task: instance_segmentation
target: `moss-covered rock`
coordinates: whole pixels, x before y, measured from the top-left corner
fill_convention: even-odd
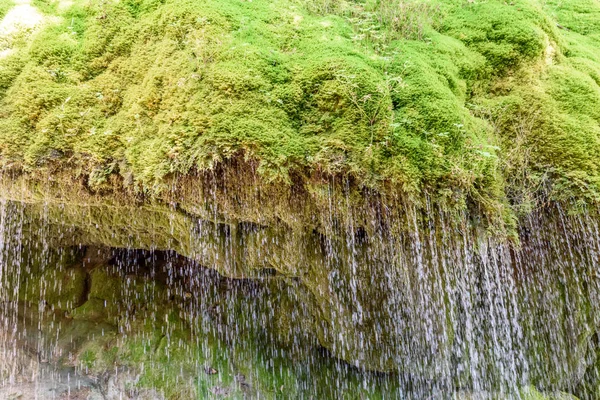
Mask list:
[[[121,300],[122,294],[123,277],[112,267],[108,266],[100,266],[89,272],[90,278],[90,288],[88,297],[91,299],[96,299],[116,303]]]
[[[570,394],[562,392],[550,393],[543,393],[538,390],[532,386],[528,386],[521,389],[520,392],[521,399],[526,400],[578,400],[578,398]]]
[[[591,259],[588,243],[600,198],[600,77],[598,3],[591,0],[532,2],[379,1],[281,0],[227,1],[149,0],[94,3],[78,0],[70,8],[44,7],[45,12],[61,16],[0,63],[0,190],[2,198],[27,203],[24,213],[37,222],[25,225],[27,234],[43,238],[48,246],[90,245],[174,251],[231,278],[280,279],[272,287],[281,301],[271,316],[277,338],[292,348],[297,340],[319,343],[334,355],[362,367],[382,371],[408,371],[431,380],[443,372],[436,368],[453,358],[454,344],[469,339],[467,327],[446,322],[469,301],[449,289],[457,280],[467,288],[479,279],[500,279],[501,273],[484,276],[486,264],[528,269],[540,264],[563,280],[543,281],[552,293],[532,293],[520,286],[528,277],[507,285],[542,308],[558,309],[573,298],[562,270],[573,271]],[[73,321],[123,323],[122,316],[135,312],[158,323],[130,346],[125,359],[142,359],[148,352],[164,358],[168,344],[156,331],[187,335],[168,324],[185,325],[165,304],[165,298],[186,299],[187,293],[171,293],[148,279],[130,281],[107,264],[80,272],[59,269],[42,272],[33,261],[26,265],[42,280],[24,286],[25,297],[33,299],[38,292],[56,307],[73,307]],[[531,374],[540,387],[560,386],[589,372],[589,363],[580,362],[597,327],[587,305],[574,301],[557,313],[559,338],[532,323],[528,345],[542,369]],[[490,372],[510,367],[511,351],[501,352],[483,340],[467,351],[461,383],[477,379],[468,371],[478,352],[489,354]],[[556,374],[544,375],[543,368],[556,362],[538,354],[548,344],[562,352],[575,347]],[[538,233],[529,253],[518,246],[530,236],[529,219],[549,228],[549,239]],[[573,247],[558,239],[566,224],[573,228]],[[479,335],[496,334],[486,320],[478,320]],[[236,308],[222,311],[223,322],[245,306],[236,301]],[[76,288],[85,274],[89,287],[84,297]],[[83,359],[90,366],[98,360],[91,349]],[[122,293],[138,296],[132,305],[121,300]],[[593,221],[569,220],[570,211]],[[591,295],[578,282],[573,293]],[[65,285],[59,296],[48,282]],[[299,337],[289,334],[299,323],[303,329]],[[159,378],[157,370],[148,370],[149,382]],[[141,333],[148,326],[128,321]],[[159,384],[168,388],[173,381],[166,378]]]
[[[52,307],[64,310],[71,309],[80,305],[85,301],[85,285],[86,275],[85,271],[79,268],[65,269],[64,270],[49,268],[40,276],[33,278],[29,277],[23,281],[21,298],[28,301],[39,302],[41,301]]]
[[[266,181],[285,185],[320,174],[351,176],[359,186],[383,189],[387,183],[411,195],[427,192],[442,199],[458,197],[498,213],[507,198],[515,206],[531,206],[538,194],[558,198],[577,196],[596,203],[598,199],[598,164],[592,156],[599,148],[598,120],[594,106],[598,101],[597,27],[592,16],[598,14],[598,5],[589,1],[566,6],[555,2],[492,2],[460,4],[450,1],[396,3],[366,2],[333,2],[331,8],[321,1],[198,2],[149,0],[140,2],[111,2],[99,4],[76,1],[68,10],[47,8],[46,12],[61,14],[62,22],[50,24],[28,45],[0,62],[2,87],[0,149],[4,166],[32,172],[49,167],[73,168],[92,190],[124,187],[155,194],[170,188],[168,176],[211,170],[235,157],[244,159]],[[576,23],[585,8],[585,23]]]

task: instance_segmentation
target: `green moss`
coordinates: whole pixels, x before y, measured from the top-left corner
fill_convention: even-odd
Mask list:
[[[62,23],[46,28],[29,47],[27,64],[17,76],[6,76],[8,90],[2,106],[7,116],[0,139],[4,159],[32,168],[67,157],[82,166],[92,186],[104,183],[106,176],[117,172],[145,190],[160,190],[167,175],[211,168],[224,160],[239,155],[258,162],[258,169],[265,179],[290,183],[293,175],[304,170],[353,175],[369,187],[390,178],[415,193],[426,187],[456,187],[494,197],[498,194],[475,181],[497,182],[494,161],[480,155],[479,144],[489,149],[485,125],[475,121],[464,107],[468,85],[464,76],[482,68],[482,61],[459,42],[437,34],[438,42],[431,51],[416,44],[392,45],[403,53],[388,60],[355,43],[352,25],[344,18],[330,16],[316,17],[290,1],[243,2],[183,1],[120,3],[71,7]],[[455,68],[455,50],[475,59]],[[474,168],[475,177],[465,171]]]
[[[555,0],[546,1],[545,7],[551,14],[563,27],[580,35],[592,37],[598,40],[598,34],[600,31],[600,8],[596,1],[590,0],[575,0],[567,2],[562,2]]]
[[[108,321],[115,322],[114,318],[118,317],[120,308],[117,304],[96,298],[91,298],[82,305],[71,312],[71,316],[76,320],[97,321]]]
[[[11,0],[4,0],[0,1],[0,18],[3,18],[7,13],[14,5],[14,2]]]
[[[37,247],[32,243],[28,243],[24,248],[21,264],[26,272],[12,275],[7,278],[7,284],[11,288],[11,292],[18,297],[12,299],[17,300],[43,304],[49,308],[59,310],[67,310],[77,307],[85,302],[85,292],[86,272],[82,269],[73,265],[81,255],[76,249],[63,248],[50,250]]]
[[[22,290],[19,297],[24,300],[36,302],[45,301],[49,306],[64,310],[67,310],[80,305],[85,301],[84,297],[86,273],[80,269],[54,269],[50,267],[40,276],[27,276],[20,286]]]
[[[520,392],[521,398],[524,400],[578,400],[577,397],[567,393],[562,392],[550,393],[543,393],[539,391],[533,386],[528,386],[521,389]]]
[[[0,60],[0,96],[3,96],[6,91],[12,84],[16,78],[21,72],[27,61],[27,57],[24,51],[19,51],[14,53],[7,56]]]
[[[115,272],[114,268],[107,266],[102,266],[94,269],[89,273],[90,277],[91,285],[89,292],[89,298],[93,299],[104,300],[111,302],[119,301],[122,296],[122,278],[119,273]]]
[[[106,330],[98,332],[97,328],[93,331],[100,334],[92,336],[87,332],[84,333],[89,339],[77,349],[77,366],[88,374],[101,374],[119,364],[117,359],[118,347],[115,345],[117,336],[113,329],[106,329],[106,326],[102,326]]]
[[[34,6],[44,13],[52,15],[57,13],[59,8],[59,1],[57,0],[33,0],[32,5]]]
[[[141,0],[95,4],[78,1],[18,52],[0,61],[0,151],[3,165],[32,172],[58,165],[71,170],[94,191],[116,185],[155,195],[168,190],[171,177],[215,169],[236,159],[251,164],[264,182],[310,186],[322,175],[348,177],[358,188],[399,188],[415,200],[425,192],[439,203],[461,208],[469,204],[507,225],[512,218],[507,202],[518,212],[532,208],[540,198],[576,198],[595,203],[600,198],[598,161],[591,156],[599,151],[598,86],[600,70],[598,17],[600,6],[588,0],[569,2],[492,1],[460,3],[445,0],[392,2],[294,1]],[[50,2],[44,12],[60,13]]]
[[[549,30],[549,24],[535,3],[520,1],[508,3],[497,1],[488,2],[474,2],[466,6],[453,8],[448,18],[444,21],[441,31],[460,40],[468,46],[484,56],[488,64],[489,72],[493,74],[502,74],[517,67],[525,62],[534,60],[543,54],[545,30]]]

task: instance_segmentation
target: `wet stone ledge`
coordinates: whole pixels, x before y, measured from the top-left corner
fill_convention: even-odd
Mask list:
[[[349,220],[348,212],[332,207],[319,224],[302,229],[282,223],[200,218],[177,208],[149,204],[140,206],[92,202],[12,201],[2,202],[3,252],[4,277],[27,276],[34,280],[18,284],[19,291],[8,283],[3,284],[3,299],[42,314],[58,309],[60,318],[52,316],[52,327],[94,323],[116,342],[117,356],[110,365],[144,365],[144,371],[162,370],[162,363],[178,366],[175,381],[184,380],[194,393],[202,389],[200,376],[220,375],[205,389],[226,395],[251,388],[276,396],[278,387],[298,393],[327,393],[328,379],[340,383],[342,393],[402,393],[411,387],[409,397],[419,398],[434,393],[491,393],[509,397],[532,385],[545,392],[564,391],[592,400],[598,392],[598,260],[600,237],[595,213],[570,215],[560,204],[551,204],[519,221],[518,243],[492,233],[469,215],[457,216],[432,206],[423,210],[402,202],[390,211],[372,204],[373,218],[366,220],[364,210]],[[244,367],[217,367],[206,361],[232,353],[231,346],[241,351]],[[96,359],[92,354],[110,355],[103,343],[100,351],[88,352],[88,370],[108,370],[110,361]],[[171,387],[150,378],[135,383],[140,387]],[[223,285],[241,285],[232,298],[216,289]],[[272,376],[276,365],[282,372],[262,381],[257,370]],[[206,285],[197,283],[207,274],[213,277]],[[227,377],[211,372],[229,368]],[[213,292],[213,301],[198,300]],[[67,268],[67,260],[82,266]]]

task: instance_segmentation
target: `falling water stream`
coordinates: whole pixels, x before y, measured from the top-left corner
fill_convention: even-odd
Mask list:
[[[600,312],[600,229],[596,211],[571,215],[555,203],[519,221],[519,244],[485,233],[471,217],[450,215],[428,202],[421,210],[405,204],[394,211],[375,206],[372,221],[362,221],[348,203],[331,204],[320,230],[287,232],[251,223],[230,223],[170,215],[171,232],[142,223],[135,214],[127,215],[128,226],[109,222],[103,227],[92,217],[109,211],[82,206],[74,210],[54,205],[0,201],[0,398],[113,399],[209,398],[312,399],[522,399],[574,395],[582,399],[600,399]],[[343,208],[346,221],[336,216]]]

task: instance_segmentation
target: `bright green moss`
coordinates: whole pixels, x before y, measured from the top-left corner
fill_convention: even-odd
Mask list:
[[[566,2],[554,0],[545,1],[546,8],[551,14],[560,24],[563,29],[567,29],[575,32],[578,34],[597,38],[600,31],[600,7],[596,1],[592,0],[573,0]]]
[[[458,7],[454,6],[450,14],[443,24],[441,31],[460,40],[486,58],[491,73],[496,75],[505,73],[509,69],[517,67],[522,63],[537,58],[542,54],[546,24],[544,17],[531,2],[520,1],[508,3],[501,1],[491,1],[487,2],[473,2],[469,5]]]
[[[27,57],[22,50],[9,55],[1,60],[0,61],[0,96],[3,96],[5,92],[13,83],[16,78],[21,72],[23,68],[27,61]]]
[[[217,162],[241,153],[260,162],[260,171],[269,179],[288,181],[291,171],[309,167],[334,173],[368,171],[367,181],[385,180],[386,161],[406,151],[402,146],[388,147],[394,95],[401,77],[385,74],[383,59],[355,47],[350,27],[339,17],[316,18],[288,2],[223,3],[178,1],[162,3],[143,2],[106,5],[102,10],[92,5],[71,7],[61,24],[51,26],[35,38],[29,51],[30,62],[13,83],[4,106],[22,125],[14,129],[25,133],[17,146],[6,145],[4,156],[34,166],[65,154],[89,165],[117,161],[123,174],[130,172],[143,187],[152,188],[170,173],[186,173],[193,168],[211,168]],[[447,131],[464,118],[449,111],[443,102],[427,106],[427,101],[441,97],[455,110],[461,108],[452,93],[425,68],[414,84],[438,85],[425,94],[415,113],[428,106],[428,114],[406,136],[423,136],[426,129]],[[421,146],[425,157],[445,170],[449,168],[431,147]],[[11,129],[7,129],[2,141],[8,143]],[[46,83],[32,87],[31,78]],[[453,140],[452,147],[461,148],[461,140]]]
[[[391,4],[367,1],[235,1],[140,0],[98,4],[79,1],[61,13],[61,21],[48,25],[25,50],[0,61],[0,92],[5,93],[0,106],[0,149],[3,163],[32,170],[67,159],[86,178],[91,189],[103,186],[111,174],[121,174],[126,185],[152,193],[165,189],[165,177],[210,169],[233,157],[255,162],[265,181],[291,183],[293,177],[323,173],[353,177],[358,185],[372,187],[397,186],[415,196],[425,191],[437,198],[471,199],[486,209],[500,209],[507,196],[511,202],[529,201],[512,193],[541,191],[552,197],[584,196],[589,199],[597,198],[598,166],[590,155],[598,150],[598,84],[600,77],[598,52],[597,5],[584,1],[570,3],[504,2],[405,1]],[[524,132],[519,126],[526,115],[537,120]]]
[[[14,6],[14,2],[11,0],[4,0],[0,1],[0,18],[3,18],[10,9]]]

